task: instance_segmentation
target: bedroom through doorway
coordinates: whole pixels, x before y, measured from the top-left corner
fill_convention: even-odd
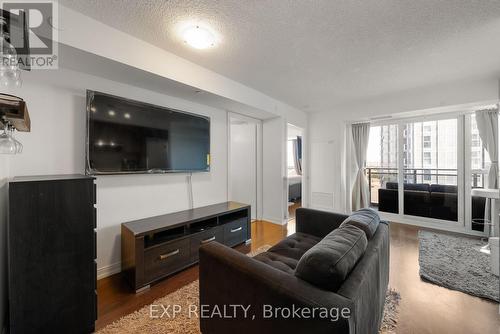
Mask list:
[[[295,213],[296,209],[302,206],[302,190],[303,186],[302,159],[302,151],[303,153],[302,145],[303,131],[302,129],[291,124],[287,124],[287,166],[288,212],[288,220],[291,220],[295,219]]]

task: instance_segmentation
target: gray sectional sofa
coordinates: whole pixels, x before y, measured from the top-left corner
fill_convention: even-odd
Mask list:
[[[352,333],[373,334],[377,333],[381,322],[389,276],[389,223],[380,220],[375,210],[363,209],[350,216],[303,208],[297,210],[296,232],[267,251],[252,258],[215,242],[204,245],[200,248],[200,307],[208,309],[226,309],[232,305],[248,305],[248,312],[233,312],[230,317],[211,316],[201,317],[200,326],[202,333],[260,333]],[[304,313],[314,310],[332,310],[325,317],[317,313],[304,317]],[[298,317],[283,311],[300,309]]]

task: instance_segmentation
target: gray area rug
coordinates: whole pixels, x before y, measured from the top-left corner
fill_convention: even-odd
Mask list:
[[[420,276],[428,281],[447,288],[464,292],[468,294],[489,299],[498,302],[499,300],[499,278],[491,273],[490,262],[490,255],[480,252],[480,248],[486,244],[482,240],[466,237],[449,235],[426,231],[419,231],[419,254]]]

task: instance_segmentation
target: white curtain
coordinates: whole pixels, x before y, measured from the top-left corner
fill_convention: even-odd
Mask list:
[[[481,138],[484,147],[490,156],[491,164],[488,174],[488,182],[487,187],[491,189],[498,189],[499,187],[498,177],[499,173],[498,162],[498,143],[499,139],[498,126],[498,109],[490,110],[480,110],[475,112],[476,120],[480,138]],[[488,200],[486,204],[485,219],[491,220],[491,216],[490,201]]]
[[[355,153],[355,157],[357,165],[357,171],[355,180],[352,191],[352,210],[355,211],[369,206],[370,202],[369,193],[369,186],[364,173],[364,169],[366,161],[367,148],[369,139],[370,125],[369,123],[364,123],[360,124],[352,124],[352,136]]]

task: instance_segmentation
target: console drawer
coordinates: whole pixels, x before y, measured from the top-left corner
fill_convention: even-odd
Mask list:
[[[247,240],[247,233],[248,223],[246,218],[241,218],[231,222],[223,225],[224,231],[224,244],[230,247],[241,243]]]
[[[204,244],[209,242],[216,241],[220,243],[224,243],[224,238],[223,229],[221,226],[217,226],[208,230],[195,234],[191,236],[191,261],[198,261],[199,255],[199,247]]]
[[[146,250],[144,256],[144,276],[146,281],[151,281],[174,272],[189,264],[190,262],[190,241],[188,237],[180,240],[171,242]]]

